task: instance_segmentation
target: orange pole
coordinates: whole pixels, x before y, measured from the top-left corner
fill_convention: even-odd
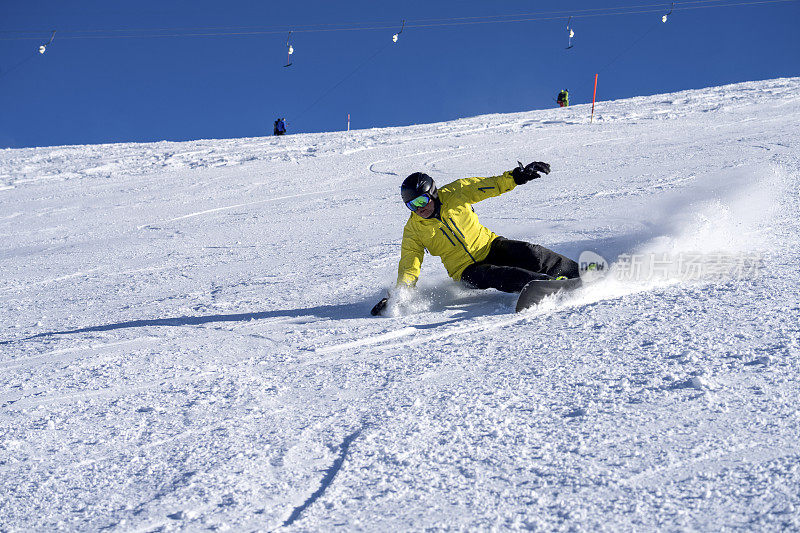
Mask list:
[[[598,74],[597,72],[595,76],[594,87],[593,102],[591,114],[590,123],[593,121],[593,116],[595,104],[596,96],[597,84],[598,78]]]

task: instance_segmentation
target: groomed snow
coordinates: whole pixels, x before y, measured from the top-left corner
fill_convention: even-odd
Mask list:
[[[599,103],[591,125],[588,106],[479,117],[411,127],[245,139],[0,150],[0,531],[142,531],[519,530],[775,530],[800,528],[800,313],[798,273],[800,262],[800,77]],[[440,184],[463,177],[499,174],[519,161],[549,161],[552,174],[474,206],[482,222],[496,233],[545,245],[572,257],[590,249],[623,267],[627,257],[645,257],[647,274],[625,282],[611,276],[574,294],[515,315],[513,294],[468,290],[449,280],[438,258],[426,257],[418,292],[398,296],[389,317],[371,318],[368,311],[395,282],[402,227],[409,214],[399,199],[398,184],[412,171],[426,171]],[[658,268],[700,255],[699,269],[723,258],[757,257],[762,268],[736,276],[676,277]]]

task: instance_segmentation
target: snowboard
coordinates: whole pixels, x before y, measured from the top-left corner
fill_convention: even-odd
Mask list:
[[[526,284],[520,293],[516,306],[516,312],[522,311],[540,303],[545,297],[560,292],[574,290],[582,285],[582,278],[572,278],[561,280],[533,280]]]
[[[388,304],[388,296],[382,299],[372,308],[371,313],[372,316],[376,316],[381,315]]]

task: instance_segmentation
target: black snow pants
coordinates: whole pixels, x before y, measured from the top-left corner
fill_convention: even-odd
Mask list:
[[[539,245],[498,237],[491,245],[490,251],[485,260],[468,266],[463,272],[461,280],[472,288],[485,289],[494,288],[504,292],[519,292],[529,281],[551,279],[561,276],[572,278],[579,277],[579,267],[577,262]]]

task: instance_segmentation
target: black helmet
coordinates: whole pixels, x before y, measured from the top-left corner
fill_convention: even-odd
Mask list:
[[[427,174],[419,172],[415,172],[407,177],[400,186],[403,202],[407,203],[416,198],[424,194],[428,194],[432,199],[438,199],[438,190],[432,178]]]

